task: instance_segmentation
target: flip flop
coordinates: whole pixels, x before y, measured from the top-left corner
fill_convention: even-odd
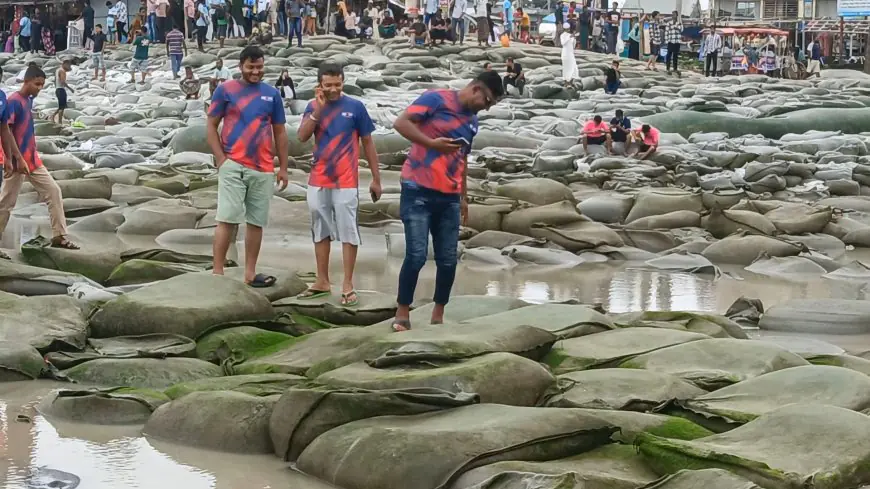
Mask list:
[[[351,291],[341,294],[341,303],[343,306],[350,307],[357,306],[359,303],[359,299],[357,294],[355,290],[351,290]]]
[[[248,285],[254,288],[265,288],[273,286],[276,282],[276,278],[273,276],[260,273],[257,273],[253,279]]]
[[[310,299],[316,299],[329,296],[332,292],[328,290],[321,290],[310,288],[296,296],[299,299],[307,300]]]
[[[78,250],[81,248],[70,241],[64,236],[59,236],[51,239],[51,248],[58,248],[70,250]]]
[[[0,259],[7,260],[11,260],[11,257],[7,254],[1,250],[0,251]]]
[[[393,332],[400,332],[407,331],[411,330],[411,324],[409,319],[394,319],[392,326]]]

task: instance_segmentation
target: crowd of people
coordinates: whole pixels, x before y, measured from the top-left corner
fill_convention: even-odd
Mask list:
[[[657,151],[660,138],[660,131],[648,124],[644,124],[639,128],[632,128],[631,122],[621,109],[617,109],[609,124],[605,123],[602,116],[596,115],[585,123],[576,144],[583,144],[584,153],[589,154],[590,150],[589,146],[598,146],[608,155],[615,155],[632,156],[641,160],[647,159]]]

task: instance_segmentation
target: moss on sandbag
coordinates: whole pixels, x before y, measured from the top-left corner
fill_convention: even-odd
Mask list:
[[[815,489],[841,489],[859,487],[870,482],[870,417],[844,408],[814,404],[794,404],[777,409],[731,431],[691,441],[669,439],[645,433],[639,434],[635,443],[646,461],[656,471],[663,474],[673,474],[685,469],[723,468],[748,479],[763,487],[781,489],[803,489],[810,485]]]
[[[45,360],[60,369],[70,368],[87,361],[102,358],[152,358],[185,357],[192,356],[197,344],[190,339],[183,336],[170,334],[147,334],[149,335],[126,336],[103,339],[91,338],[87,341],[88,347],[83,351],[74,352],[66,351],[51,352],[45,356]]]
[[[109,301],[93,314],[90,322],[92,336],[103,337],[156,333],[175,333],[194,339],[217,325],[233,321],[258,320],[269,320],[275,316],[269,300],[249,286],[231,278],[198,273],[191,273],[174,277],[127,293]]]
[[[688,311],[641,311],[614,315],[614,322],[621,327],[660,327],[687,331],[704,334],[712,337],[745,339],[749,337],[738,324],[724,316]]]
[[[709,489],[762,489],[761,487],[750,481],[727,470],[719,469],[703,469],[701,470],[683,470],[671,475],[666,476],[640,488],[631,488],[634,489],[696,489],[700,488]]]
[[[41,354],[32,346],[26,343],[22,343],[6,341],[0,341],[0,382],[27,380],[33,380],[39,377],[44,370],[45,364]]]
[[[252,375],[235,375],[200,379],[173,385],[163,392],[172,400],[194,392],[205,391],[234,391],[256,396],[281,395],[289,388],[308,381],[305,377],[289,374],[256,374]]]
[[[134,259],[122,262],[114,269],[106,280],[106,284],[110,286],[118,286],[148,283],[167,279],[179,275],[187,273],[200,272],[204,270],[204,266],[199,266],[176,263]]]
[[[637,369],[606,368],[572,372],[558,376],[558,386],[550,391],[542,404],[551,407],[604,409],[646,412],[672,399],[691,399],[707,393],[696,386],[671,375]]]
[[[213,257],[209,255],[205,255],[186,253],[160,248],[147,248],[145,249],[133,249],[125,251],[121,253],[121,261],[127,261],[136,259],[181,264],[208,266],[212,265]],[[233,260],[227,260],[224,266],[231,267],[235,267],[239,265]]]
[[[259,453],[269,453],[273,451],[269,431],[269,420],[279,396],[270,396],[260,397],[232,391],[202,391],[188,394],[159,407],[148,420],[143,430],[147,436],[184,445],[227,452],[250,454]]]
[[[396,305],[394,295],[371,291],[358,290],[359,304],[355,306],[345,306],[341,304],[339,293],[316,299],[302,299],[292,296],[273,302],[273,307],[280,312],[294,313],[321,320],[338,325],[358,325],[365,326],[373,324],[395,317]],[[305,284],[297,278],[302,285],[304,291]]]
[[[288,346],[287,341],[295,339],[291,335],[250,326],[238,326],[209,333],[202,337],[197,343],[196,351],[197,357],[208,362],[217,363],[222,361],[220,349],[225,349],[230,352],[240,356],[244,359],[253,358],[257,356],[267,354],[269,348],[277,345]]]
[[[55,418],[76,422],[105,425],[139,424],[145,422],[156,408],[165,403],[171,401],[169,397],[158,391],[142,388],[115,387],[111,388],[78,390],[70,389],[63,389],[48,397],[39,404],[40,413]]]
[[[561,339],[565,339],[597,333],[615,328],[613,321],[607,316],[587,306],[570,304],[557,304],[551,303],[532,305],[467,320],[461,323],[471,325],[496,324],[507,326],[531,325],[551,332]]]
[[[120,386],[156,389],[163,389],[179,383],[209,377],[219,377],[222,373],[220,367],[198,359],[186,358],[172,358],[160,359],[144,358],[122,359],[105,358],[88,361],[63,371],[65,376],[76,382],[102,386]]]
[[[115,267],[121,263],[119,253],[113,251],[88,249],[72,250],[51,247],[51,241],[47,238],[38,236],[21,245],[21,252],[25,262],[33,266],[79,274],[83,276],[102,283],[110,276]]]

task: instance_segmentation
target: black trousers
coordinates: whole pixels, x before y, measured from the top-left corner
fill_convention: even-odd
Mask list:
[[[666,69],[669,71],[673,70],[678,72],[678,62],[681,43],[672,43],[668,42],[667,46]],[[671,67],[673,64],[673,68]]]
[[[157,16],[156,19],[156,23],[157,29],[156,38],[159,43],[165,43],[165,36],[168,31],[169,21],[169,17],[161,17]]]
[[[87,23],[84,27],[84,31],[81,39],[81,43],[82,47],[85,47],[88,39],[92,39],[93,35],[93,26],[91,25],[87,25]]]
[[[126,22],[120,21],[116,21],[117,37],[119,43],[122,42],[123,37],[127,35],[126,28]]]
[[[32,32],[31,41],[31,52],[35,52],[39,51],[42,47],[41,36],[42,32],[42,28],[41,24],[33,22],[31,32]]]
[[[503,83],[506,94],[507,92],[507,86],[511,85],[515,86],[519,91],[522,95],[525,83],[524,78],[518,79],[514,77],[509,77],[505,76],[503,79]]]
[[[206,26],[197,26],[197,44],[199,49],[203,49],[206,38],[207,31],[208,27]]]
[[[25,36],[19,35],[19,45],[23,53],[24,52],[29,52],[31,47],[31,36]]]
[[[710,53],[705,56],[705,76],[710,76],[712,72],[714,76],[718,74],[718,58],[719,52],[717,50]]]

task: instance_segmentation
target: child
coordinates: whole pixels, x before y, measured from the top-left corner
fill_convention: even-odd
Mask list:
[[[605,89],[605,93],[608,94],[615,95],[621,84],[620,77],[621,79],[621,74],[619,70],[620,60],[613,60],[611,67],[606,70]]]

